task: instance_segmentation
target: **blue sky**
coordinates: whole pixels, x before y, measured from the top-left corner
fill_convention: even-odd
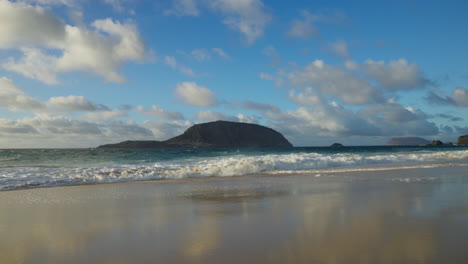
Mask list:
[[[390,137],[414,136],[453,142],[459,135],[468,134],[468,37],[466,33],[468,5],[465,1],[293,1],[231,0],[101,0],[30,0],[14,1],[0,0],[0,148],[27,147],[89,147],[131,139],[163,140],[179,134],[195,123],[222,120],[256,123],[272,127],[282,133],[295,145],[327,145],[338,142],[348,145],[384,145]]]

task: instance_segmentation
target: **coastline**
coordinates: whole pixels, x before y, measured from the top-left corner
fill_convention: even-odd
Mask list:
[[[468,244],[468,173],[463,165],[429,168],[401,168],[397,170],[331,172],[317,174],[256,175],[229,177],[192,178],[175,180],[116,183],[45,188],[0,192],[0,253],[0,263],[84,263],[136,262],[185,263],[236,263],[240,262],[259,263],[396,263],[436,263],[445,262],[460,263],[465,261],[463,245]]]

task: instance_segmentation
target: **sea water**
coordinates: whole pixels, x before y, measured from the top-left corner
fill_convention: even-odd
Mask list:
[[[225,177],[258,174],[305,174],[320,175],[321,170],[329,172],[334,170],[345,171],[374,170],[406,168],[432,167],[452,165],[468,166],[468,147],[454,146],[432,147],[410,147],[372,146],[370,147],[344,147],[340,148],[322,147],[268,148],[250,148],[246,149],[228,148],[213,148],[135,149],[6,149],[0,150],[0,191],[44,187],[138,181],[221,176]]]

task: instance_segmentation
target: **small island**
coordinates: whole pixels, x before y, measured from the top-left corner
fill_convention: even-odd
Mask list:
[[[345,147],[340,143],[334,143],[329,147],[334,148],[338,148]]]
[[[114,144],[108,144],[99,146],[98,148],[163,148],[186,147],[265,147],[292,147],[292,144],[280,133],[270,128],[255,124],[235,122],[225,121],[217,121],[197,124],[187,129],[183,134],[164,141],[126,141]]]

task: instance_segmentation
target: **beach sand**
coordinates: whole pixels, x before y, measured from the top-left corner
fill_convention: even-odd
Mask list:
[[[178,180],[49,188],[0,192],[0,263],[276,263],[468,263],[468,167],[463,166],[433,168],[310,174],[213,178],[190,180]]]

